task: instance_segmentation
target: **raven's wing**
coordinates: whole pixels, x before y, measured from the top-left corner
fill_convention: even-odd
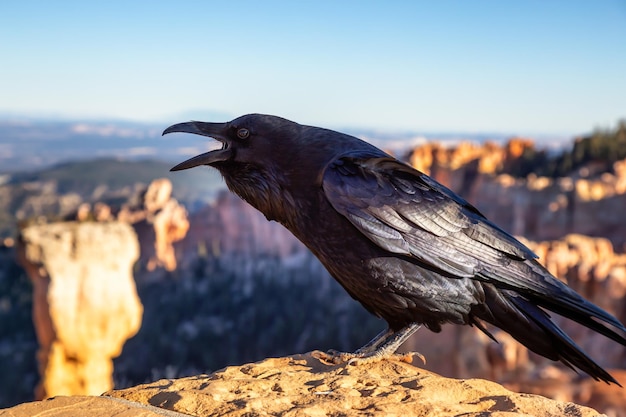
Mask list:
[[[534,259],[535,255],[524,245],[489,221],[475,208],[463,199],[426,175],[395,159],[387,156],[355,152],[341,156],[330,163],[324,171],[322,185],[326,196],[332,206],[375,244],[392,253],[413,257],[452,278],[472,278],[490,283],[503,290],[512,290],[529,300],[589,327],[622,344],[626,343],[623,337],[592,319],[592,316],[626,331],[617,319],[585,300],[577,293],[554,277]]]
[[[505,266],[513,259],[522,260],[536,257],[527,247],[489,221],[475,208],[463,199],[426,175],[390,157],[369,157],[357,154],[349,154],[335,160],[327,166],[323,178],[323,189],[332,206],[377,245],[393,253],[411,255],[441,270],[458,277],[473,277],[490,264]]]

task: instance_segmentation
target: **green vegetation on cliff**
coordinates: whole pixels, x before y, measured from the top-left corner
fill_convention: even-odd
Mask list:
[[[539,150],[533,147],[526,148],[519,160],[512,164],[509,172],[502,172],[517,177],[525,177],[531,173],[542,176],[555,178],[569,176],[584,167],[593,166],[596,173],[609,172],[614,162],[626,158],[626,119],[619,122],[615,129],[597,129],[589,136],[577,138],[571,148],[552,156],[545,150]]]

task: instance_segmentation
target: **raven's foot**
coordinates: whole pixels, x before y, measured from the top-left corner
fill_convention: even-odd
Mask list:
[[[330,364],[340,364],[345,363],[356,357],[354,353],[335,351],[337,350],[330,350],[326,352],[317,351],[312,352],[312,356],[321,361]]]
[[[346,363],[354,365],[374,362],[384,359],[395,359],[411,363],[413,356],[418,356],[424,363],[426,362],[424,356],[416,352],[412,352],[404,354],[394,354],[400,345],[418,329],[420,325],[412,323],[398,331],[388,329],[382,332],[364,346],[353,353],[341,352],[333,350],[326,352],[315,352],[315,356],[319,359],[326,362],[337,364]]]
[[[411,364],[413,361],[413,357],[416,356],[426,365],[426,359],[421,353],[417,352],[408,352],[404,353],[394,353],[383,355],[372,355],[360,357],[355,357],[347,361],[348,365],[361,365],[376,362],[382,360],[395,360]]]
[[[383,360],[395,360],[408,363],[413,363],[413,357],[416,356],[425,364],[427,359],[419,352],[394,353],[380,354],[375,353],[369,354],[364,354],[345,352],[331,350],[326,352],[316,351],[313,352],[313,356],[321,361],[332,364],[345,364],[358,366]]]

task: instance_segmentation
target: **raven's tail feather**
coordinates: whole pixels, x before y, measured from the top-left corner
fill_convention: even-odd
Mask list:
[[[601,321],[621,330],[622,332],[626,332],[624,325],[612,315],[585,299],[569,287],[558,280],[553,279],[552,275],[536,262],[534,265],[530,265],[538,280],[551,281],[554,293],[550,291],[538,294],[531,293],[527,294],[529,299],[533,301],[538,305],[569,319],[573,320],[625,346],[626,346],[626,338],[600,323]]]
[[[551,320],[549,315],[533,303],[514,291],[498,289],[490,284],[483,284],[485,295],[485,303],[481,306],[477,306],[471,311],[477,317],[504,330],[530,350],[551,360],[560,361],[574,370],[579,369],[585,372],[595,379],[610,383],[614,383],[621,386],[610,374],[583,352],[581,348]],[[576,317],[571,317],[571,313],[565,315],[625,345],[626,340],[601,324],[584,315],[584,311],[579,310]],[[586,320],[577,320],[584,317]],[[559,309],[553,308],[558,313]],[[555,306],[545,306],[549,308]]]

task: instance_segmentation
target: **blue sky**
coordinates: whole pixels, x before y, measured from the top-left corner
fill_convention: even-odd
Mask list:
[[[104,1],[1,1],[0,7],[0,112],[151,120],[167,125],[181,118],[226,117],[252,112],[276,114],[303,123],[334,127],[360,127],[393,130],[567,134],[585,133],[596,127],[611,127],[626,114],[626,1],[252,1],[183,1],[172,2]]]

